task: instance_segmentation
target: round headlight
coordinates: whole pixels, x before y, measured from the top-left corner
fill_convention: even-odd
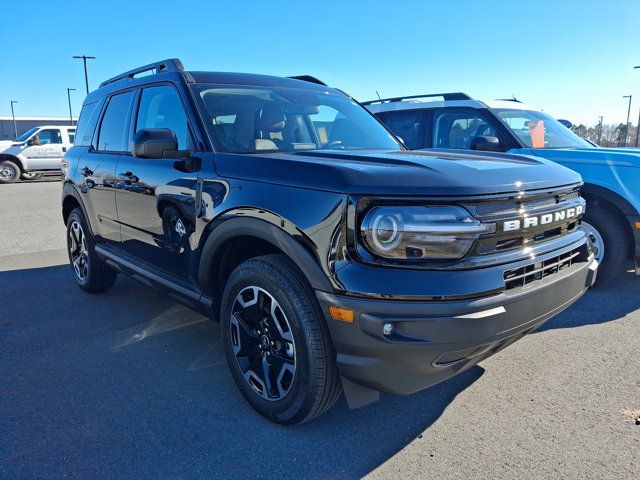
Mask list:
[[[384,252],[392,250],[398,246],[402,239],[402,227],[401,218],[397,215],[380,214],[375,216],[372,223],[371,232],[371,240],[377,249]]]

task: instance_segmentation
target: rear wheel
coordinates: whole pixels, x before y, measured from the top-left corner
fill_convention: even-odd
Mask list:
[[[67,221],[67,239],[69,260],[72,267],[75,280],[80,288],[90,293],[100,293],[110,288],[115,282],[117,272],[110,268],[100,259],[95,251],[95,241],[90,233],[85,219],[81,209],[76,207],[70,214]]]
[[[0,183],[8,184],[17,181],[20,176],[20,168],[14,163],[8,160],[0,161]]]
[[[629,246],[626,226],[609,211],[608,212],[600,206],[592,206],[588,208],[581,226],[587,234],[593,248],[595,257],[599,264],[596,285],[601,286],[609,283],[620,277],[629,265]]]
[[[21,174],[21,179],[26,180],[34,180],[41,179],[44,175],[41,173],[25,172]]]
[[[335,359],[335,355],[326,324],[312,290],[295,265],[284,255],[268,255],[245,261],[234,270],[228,281],[223,295],[220,316],[225,353],[233,378],[245,398],[260,414],[278,423],[293,424],[307,421],[321,414],[333,405],[341,393],[341,386]]]

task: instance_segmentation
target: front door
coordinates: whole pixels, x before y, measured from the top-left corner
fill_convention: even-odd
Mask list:
[[[185,173],[177,168],[179,161],[170,158],[146,159],[126,155],[120,157],[117,167],[116,192],[116,202],[122,237],[122,247],[127,254],[175,278],[191,283],[195,283],[193,262],[196,245],[192,243],[195,224],[195,204],[197,173]],[[179,150],[193,150],[193,145],[183,104],[176,89],[168,84],[142,89],[140,97],[138,111],[135,117],[134,132],[146,128],[164,128],[172,130],[176,134]]]
[[[64,154],[63,147],[63,138],[61,130],[58,128],[41,129],[27,141],[27,145],[22,152],[22,155],[28,159],[28,163],[31,169],[35,170],[60,168],[60,163]]]

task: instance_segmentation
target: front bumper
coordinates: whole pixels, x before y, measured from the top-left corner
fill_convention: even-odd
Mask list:
[[[440,382],[472,366],[522,337],[576,301],[595,281],[598,264],[590,253],[585,260],[534,282],[496,294],[474,299],[450,301],[412,301],[367,299],[321,292],[315,292],[324,312],[337,355],[337,360],[350,406],[358,406],[375,401],[380,391],[403,395],[418,391]],[[350,309],[356,313],[352,324],[332,319],[328,312],[329,305]],[[383,335],[383,324],[391,324],[393,329],[390,335]],[[458,272],[462,278],[466,272]]]

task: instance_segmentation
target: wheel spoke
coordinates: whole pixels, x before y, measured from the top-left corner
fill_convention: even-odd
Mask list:
[[[238,365],[245,379],[256,393],[268,400],[278,400],[287,395],[293,384],[296,368],[295,344],[291,328],[284,312],[275,298],[262,288],[250,285],[239,292],[234,300],[229,317],[231,345]]]

